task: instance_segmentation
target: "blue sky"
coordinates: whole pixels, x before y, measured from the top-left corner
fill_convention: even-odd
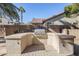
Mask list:
[[[15,5],[18,7],[23,6],[26,11],[23,15],[24,16],[23,19],[24,23],[30,22],[33,18],[47,18],[60,13],[64,11],[64,7],[69,4],[65,3],[16,3]]]

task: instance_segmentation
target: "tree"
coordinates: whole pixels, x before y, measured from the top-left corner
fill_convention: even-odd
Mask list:
[[[22,17],[20,19],[22,24],[23,22],[23,14],[25,11],[23,7],[21,6],[19,9],[19,10],[21,13],[20,17]]]
[[[78,3],[74,3],[74,4],[69,5],[64,8],[65,14],[66,17],[70,17],[72,14],[76,14],[79,13],[79,4]]]
[[[70,17],[71,12],[70,12],[72,8],[72,6],[70,4],[68,7],[67,5],[64,9],[66,18],[67,17]]]
[[[17,10],[19,10],[14,4],[10,3],[0,3],[0,7],[3,11],[4,15],[7,15],[13,22],[13,19],[15,19],[19,21],[19,16]]]

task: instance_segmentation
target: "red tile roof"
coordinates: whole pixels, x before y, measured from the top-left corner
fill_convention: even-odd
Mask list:
[[[47,19],[42,18],[33,18],[32,23],[42,23]]]

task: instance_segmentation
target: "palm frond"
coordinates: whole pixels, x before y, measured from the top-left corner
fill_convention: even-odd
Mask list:
[[[19,20],[19,16],[17,11],[19,10],[16,6],[11,3],[0,3],[0,8],[4,11],[4,15],[5,13],[12,21],[14,19]]]

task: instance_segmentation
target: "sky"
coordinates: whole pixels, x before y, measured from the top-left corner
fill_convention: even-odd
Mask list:
[[[26,23],[31,22],[33,18],[45,18],[45,19],[57,14],[62,13],[64,11],[64,7],[70,4],[66,3],[16,3],[15,5],[18,7],[22,6],[25,10],[26,11],[23,15],[23,22]]]

